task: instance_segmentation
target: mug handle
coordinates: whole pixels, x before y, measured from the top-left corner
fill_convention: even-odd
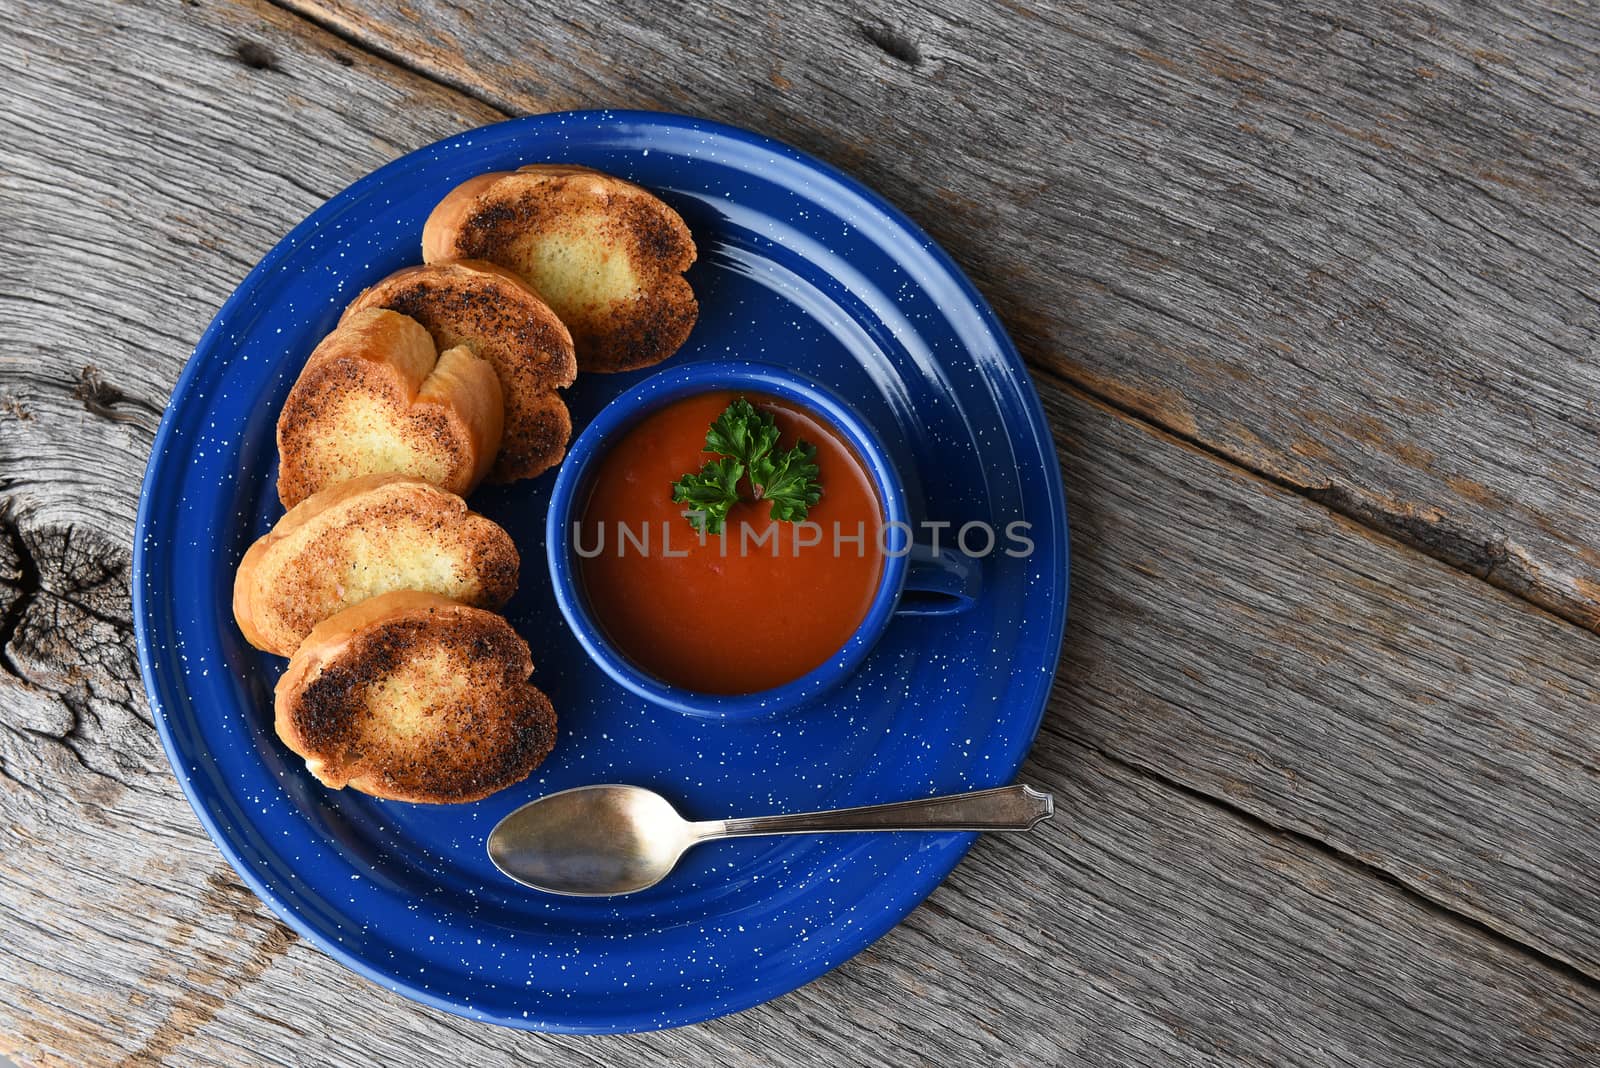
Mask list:
[[[913,543],[907,555],[907,573],[896,614],[908,616],[944,616],[957,614],[966,610],[974,604],[981,593],[982,575],[979,561],[948,549],[935,549],[924,544]]]

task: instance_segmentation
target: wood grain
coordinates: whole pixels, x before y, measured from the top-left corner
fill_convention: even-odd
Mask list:
[[[1103,398],[1589,628],[1600,626],[1600,483],[1594,398],[1600,390],[1600,163],[1599,10],[1592,5],[1470,4],[1454,0],[1286,7],[1219,0],[1138,10],[1035,0],[950,5],[914,0],[874,12],[844,0],[756,7],[727,0],[689,6],[598,2],[457,4],[442,0],[287,0],[292,7],[509,112],[613,104],[687,111],[749,126],[816,152],[868,181],[931,230],[994,302],[1029,358]]]
[[[1045,388],[1073,506],[1073,605],[1057,698],[1073,713],[1065,729],[1076,740],[1279,827],[1302,834],[1439,902],[1600,979],[1600,904],[1590,892],[1597,872],[1590,836],[1600,801],[1600,695],[1593,670],[1600,639],[1195,449],[1152,446],[1147,431],[1105,409],[1091,415]]]
[[[342,43],[278,9],[246,2],[189,7],[75,1],[26,11],[0,40],[0,128],[0,223],[12,246],[0,263],[0,918],[0,1050],[27,1064],[439,1063],[949,1063],[1593,1063],[1600,1049],[1594,854],[1594,638],[1142,423],[1047,375],[1040,382],[1061,448],[1076,520],[1074,614],[1060,686],[1026,777],[1060,793],[1062,818],[1045,834],[985,842],[905,925],[853,963],[781,1001],[710,1025],[657,1035],[585,1041],[518,1035],[423,1010],[361,981],[295,938],[244,890],[200,831],[165,767],[135,676],[126,573],[138,482],[156,415],[192,341],[247,267],[320,200],[398,152],[495,116],[491,109]],[[990,279],[990,293],[1020,307],[1029,283]]]

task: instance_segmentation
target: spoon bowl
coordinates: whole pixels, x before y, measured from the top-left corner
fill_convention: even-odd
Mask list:
[[[502,819],[488,837],[487,852],[498,869],[514,880],[543,891],[572,896],[610,896],[648,889],[669,874],[688,847],[712,839],[747,835],[900,830],[941,831],[974,830],[1026,830],[1053,814],[1053,798],[1028,786],[1012,786],[963,794],[839,810],[698,822],[685,821],[664,797],[637,786],[603,784],[565,790],[525,804]]]
[[[699,839],[694,833],[695,825],[684,820],[662,796],[643,788],[623,785],[595,785],[560,791],[516,809],[496,826],[488,838],[488,854],[498,869],[515,880],[550,892],[578,896],[603,896],[636,892],[654,885],[673,869],[682,853]]]

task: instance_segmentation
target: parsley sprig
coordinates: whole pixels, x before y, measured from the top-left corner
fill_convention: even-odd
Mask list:
[[[716,455],[699,472],[686,474],[672,484],[672,500],[689,506],[684,513],[693,528],[703,534],[722,534],[729,510],[740,500],[740,481],[748,479],[752,499],[770,501],[770,517],[776,521],[803,522],[821,495],[815,446],[801,440],[788,450],[777,450],[779,434],[772,414],[760,411],[742,397],[730,404],[713,422],[707,432],[705,451]]]
[[[720,534],[731,506],[739,500],[737,485],[745,472],[745,465],[730,457],[720,457],[705,464],[700,472],[687,474],[673,484],[673,501],[689,505],[684,513],[696,530],[705,533]]]

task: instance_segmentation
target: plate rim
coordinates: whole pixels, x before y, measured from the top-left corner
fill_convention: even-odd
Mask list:
[[[148,457],[135,520],[131,572],[133,620],[141,680],[165,755],[188,803],[211,840],[241,880],[283,922],[318,949],[358,975],[408,999],[465,1018],[521,1030],[578,1034],[624,1034],[675,1028],[741,1012],[793,992],[847,962],[900,924],[955,870],[978,836],[970,833],[956,837],[948,855],[926,869],[926,877],[908,886],[903,907],[884,909],[857,927],[846,954],[783,990],[769,991],[754,983],[749,994],[731,998],[719,1006],[701,1005],[649,1015],[620,1012],[583,1025],[507,1016],[475,1008],[470,1001],[444,996],[391,974],[313,928],[255,872],[215,820],[184,767],[184,756],[177,744],[159,691],[155,650],[151,638],[155,593],[149,589],[148,543],[155,495],[180,407],[206,361],[196,357],[209,350],[261,280],[325,224],[326,217],[424,155],[442,153],[481,134],[572,123],[585,125],[633,122],[690,129],[767,149],[814,171],[860,198],[916,243],[953,282],[1026,390],[1018,390],[1032,439],[1044,462],[1048,499],[1041,510],[1059,525],[1061,552],[1049,593],[1054,624],[1048,638],[1054,651],[1024,747],[1006,777],[1013,780],[1033,749],[1060,661],[1069,607],[1071,534],[1060,461],[1037,387],[1024,360],[994,309],[947,251],[899,208],[859,180],[827,162],[778,139],[723,122],[671,111],[600,108],[536,113],[469,128],[419,146],[369,171],[317,206],[276,243],[235,286],[198,339],[170,393]]]

